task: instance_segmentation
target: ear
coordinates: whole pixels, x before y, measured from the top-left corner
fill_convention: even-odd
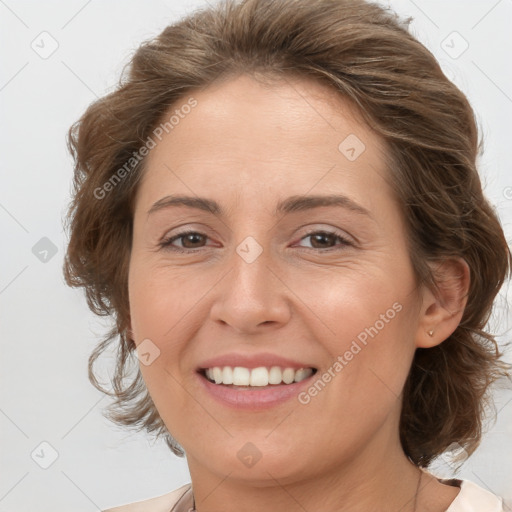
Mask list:
[[[422,301],[416,338],[416,346],[422,348],[429,348],[441,343],[453,333],[461,321],[466,304],[470,281],[470,270],[466,262],[461,258],[450,258],[432,267],[434,277],[439,289],[438,295],[424,285],[422,292]]]

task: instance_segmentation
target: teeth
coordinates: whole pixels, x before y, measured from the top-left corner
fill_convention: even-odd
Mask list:
[[[294,379],[295,382],[299,382],[310,376],[312,372],[309,372],[309,369],[300,369],[295,372]]]
[[[282,379],[285,384],[290,384],[294,382],[295,374],[295,370],[291,368],[287,368],[283,371],[283,375]]]
[[[233,371],[231,367],[224,367],[222,371],[222,383],[227,384],[233,384]]]
[[[259,367],[251,370],[250,375],[249,386],[268,386],[268,377],[269,379],[268,370],[264,367]]]
[[[235,367],[233,370],[233,385],[236,385],[245,386],[249,385],[251,371],[249,369],[241,367]]]
[[[208,379],[216,384],[243,386],[262,387],[270,385],[289,384],[302,381],[312,375],[314,370],[311,368],[303,368],[296,370],[292,368],[283,368],[276,366],[270,368],[264,367],[260,367],[251,369],[243,367],[227,367],[215,367],[206,369],[205,374]]]
[[[282,372],[280,367],[274,366],[270,368],[269,376],[268,378],[269,384],[274,384],[272,385],[280,384],[282,381]]]
[[[217,367],[213,368],[213,378],[216,384],[218,384],[222,383],[223,379],[222,371],[221,368]]]

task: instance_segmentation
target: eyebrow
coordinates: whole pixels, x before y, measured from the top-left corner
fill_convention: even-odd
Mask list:
[[[274,215],[308,210],[313,208],[334,206],[344,208],[359,214],[365,215],[372,217],[371,213],[365,208],[350,198],[344,195],[339,195],[331,194],[329,195],[291,196],[279,202],[274,212]],[[148,211],[148,215],[160,210],[171,207],[178,207],[183,206],[208,212],[217,215],[223,216],[225,213],[219,204],[214,200],[208,198],[177,195],[168,195],[155,202]]]

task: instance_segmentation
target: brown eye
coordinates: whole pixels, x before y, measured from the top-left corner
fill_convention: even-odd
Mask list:
[[[331,234],[323,233],[319,233],[317,234],[309,235],[311,241],[311,245],[315,248],[321,248],[332,247],[332,244],[335,244],[337,237]]]
[[[163,240],[160,247],[170,250],[174,250],[180,252],[187,252],[188,250],[192,251],[199,248],[204,247],[204,243],[208,237],[201,233],[194,231],[190,231],[181,233],[170,238]],[[174,241],[181,240],[181,246],[174,245]]]
[[[338,247],[344,247],[352,244],[348,240],[336,232],[324,231],[312,231],[305,236],[300,240],[311,239],[311,249],[323,249],[327,250],[336,248],[336,242],[339,241]]]
[[[183,239],[183,247],[186,248],[197,248],[198,245],[201,246],[201,242],[205,237],[202,235],[198,233],[189,233],[191,234],[182,235],[181,234],[179,238]]]

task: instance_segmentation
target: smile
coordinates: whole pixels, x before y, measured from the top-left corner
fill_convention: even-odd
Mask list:
[[[304,368],[296,369],[288,367],[282,367],[278,366],[249,368],[238,366],[233,367],[229,366],[220,367],[216,367],[204,369],[203,374],[209,381],[218,385],[242,386],[246,388],[255,387],[265,387],[271,385],[289,385],[293,383],[297,383],[311,376],[316,370],[313,368]]]
[[[230,358],[223,357],[223,361],[212,361],[198,368],[196,374],[199,380],[200,387],[207,396],[223,406],[233,409],[255,411],[268,409],[297,398],[300,392],[309,385],[317,369],[282,359],[279,363],[274,356],[266,358],[258,357],[258,361],[247,359],[245,367],[239,356],[233,356],[234,361],[225,361]]]

